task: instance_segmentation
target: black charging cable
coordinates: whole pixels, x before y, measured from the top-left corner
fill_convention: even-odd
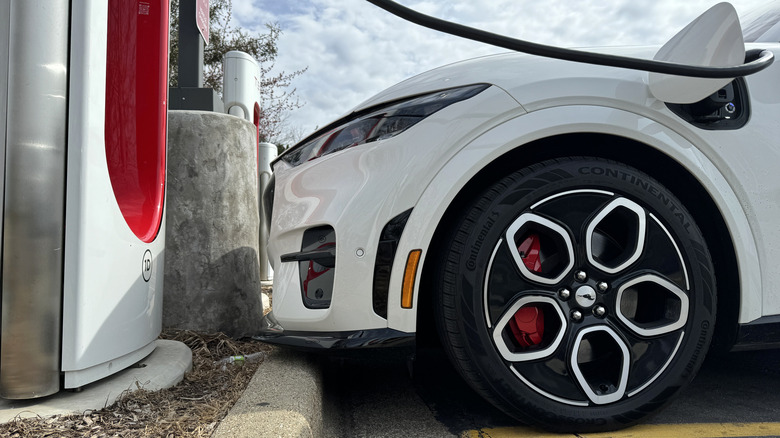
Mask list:
[[[366,0],[371,3],[405,20],[437,31],[515,51],[557,59],[613,67],[632,69],[672,75],[705,78],[733,78],[751,75],[768,67],[774,60],[774,54],[768,50],[761,50],[757,58],[742,65],[726,67],[716,67],[698,66],[604,54],[562,48],[534,43],[488,32],[426,15],[389,0]]]

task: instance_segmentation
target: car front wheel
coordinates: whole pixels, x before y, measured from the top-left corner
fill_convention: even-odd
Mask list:
[[[447,239],[438,275],[436,317],[443,343],[456,369],[479,393],[505,412],[527,423],[560,432],[580,432],[615,429],[634,424],[662,407],[692,379],[705,356],[714,326],[716,295],[712,264],[705,242],[690,213],[670,191],[645,173],[621,163],[597,158],[580,157],[546,161],[514,172],[489,187],[466,208]]]

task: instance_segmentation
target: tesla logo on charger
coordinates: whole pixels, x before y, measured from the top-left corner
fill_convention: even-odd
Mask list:
[[[152,255],[150,250],[146,250],[143,257],[142,264],[142,274],[144,281],[148,282],[150,280],[152,271]]]

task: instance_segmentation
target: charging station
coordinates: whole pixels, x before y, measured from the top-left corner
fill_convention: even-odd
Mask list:
[[[165,239],[164,228],[167,110],[168,0],[28,0],[0,2],[0,123],[2,188],[2,276],[0,332],[0,396],[13,400],[46,396],[65,388],[78,388],[126,368],[151,353],[162,327],[162,294]]]
[[[223,100],[226,113],[248,120],[257,126],[259,136],[260,111],[259,92],[260,69],[255,59],[247,53],[239,51],[229,51],[223,57]]]

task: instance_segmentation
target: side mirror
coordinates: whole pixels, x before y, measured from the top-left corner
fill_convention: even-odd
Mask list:
[[[740,65],[745,61],[745,50],[741,27],[737,13],[732,5],[724,2],[712,7],[684,28],[664,45],[655,55],[655,60],[692,65],[712,67],[728,67]],[[649,73],[648,84],[652,95],[663,102],[685,104],[700,101],[732,81],[734,78],[716,79],[707,79],[655,73]]]

